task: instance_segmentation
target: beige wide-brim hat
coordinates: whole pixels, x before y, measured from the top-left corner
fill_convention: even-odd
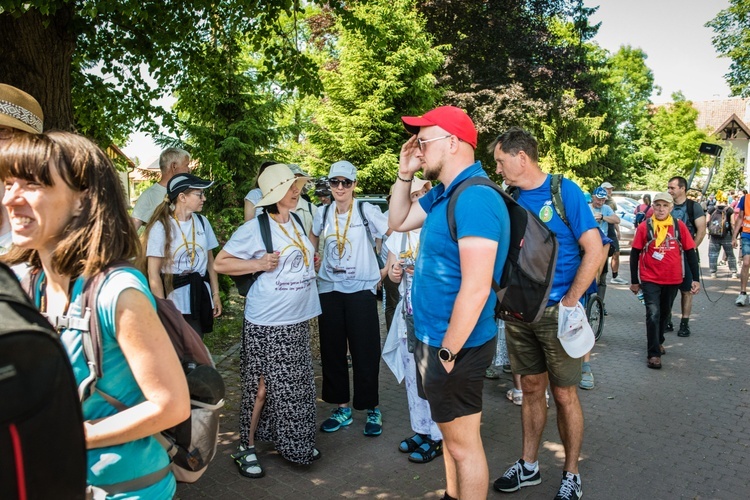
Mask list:
[[[310,178],[305,176],[301,177],[297,177],[286,164],[274,164],[265,169],[258,179],[258,184],[263,196],[255,206],[265,206],[272,205],[280,201],[287,193],[294,183],[301,189]]]
[[[6,84],[0,84],[0,126],[8,127],[31,133],[42,133],[44,116],[40,105],[32,96],[17,88]]]

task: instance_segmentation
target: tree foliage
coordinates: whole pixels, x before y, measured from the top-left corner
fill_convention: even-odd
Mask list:
[[[706,26],[712,28],[715,34],[712,39],[713,45],[720,54],[731,59],[730,72],[725,76],[733,94],[745,97],[750,97],[750,0],[729,0],[730,7],[719,12],[715,18],[707,23]]]
[[[333,27],[332,35],[336,38],[329,57],[324,63],[320,73],[325,95],[314,108],[314,125],[308,138],[318,153],[304,160],[317,173],[324,175],[331,163],[344,158],[358,167],[358,183],[365,192],[388,192],[398,161],[398,151],[407,137],[400,120],[401,115],[420,114],[434,106],[440,93],[432,73],[442,65],[443,56],[424,29],[424,22],[414,8],[414,0],[372,0],[354,6],[346,23],[339,19]]]
[[[3,81],[21,88],[38,97],[45,113],[45,128],[75,129],[102,142],[113,138],[122,139],[135,129],[157,133],[160,126],[174,129],[174,115],[156,104],[157,99],[171,94],[187,75],[186,69],[199,67],[205,55],[204,50],[216,37],[215,31],[227,13],[232,28],[252,51],[262,55],[263,65],[260,70],[263,75],[282,76],[284,81],[303,92],[320,93],[316,64],[286,37],[278,21],[281,16],[293,16],[301,9],[299,0],[267,0],[261,1],[213,0],[34,0],[27,2],[0,0],[0,45],[3,49],[0,66]]]
[[[666,186],[668,179],[677,174],[688,178],[700,159],[699,148],[701,143],[709,140],[708,134],[704,131],[698,129],[696,125],[697,112],[690,102],[686,100],[682,94],[678,92],[672,95],[672,103],[660,106],[655,110],[649,123],[645,138],[639,152],[647,168],[644,178],[647,186],[658,188]]]

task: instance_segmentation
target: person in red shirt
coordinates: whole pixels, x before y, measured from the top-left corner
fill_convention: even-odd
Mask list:
[[[635,294],[642,290],[646,307],[646,321],[648,353],[647,367],[655,369],[661,369],[661,355],[665,353],[663,345],[665,330],[671,315],[671,305],[683,280],[684,275],[683,252],[693,277],[699,276],[699,265],[694,241],[686,225],[680,220],[676,220],[670,215],[674,200],[669,193],[659,193],[654,196],[653,208],[654,212],[653,217],[636,229],[630,257],[631,275],[631,291]],[[699,281],[692,281],[691,294],[699,293],[700,285]],[[675,222],[677,226],[678,237],[675,237]]]

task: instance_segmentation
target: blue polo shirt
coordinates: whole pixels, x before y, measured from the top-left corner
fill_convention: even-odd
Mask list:
[[[566,216],[570,224],[570,228],[560,219],[552,203],[551,178],[549,174],[544,183],[536,189],[530,190],[521,190],[517,200],[519,204],[539,217],[556,236],[559,244],[557,261],[548,306],[554,305],[560,301],[572,284],[581,262],[578,241],[583,233],[598,226],[579,186],[567,178],[563,178],[560,188]]]
[[[450,235],[447,219],[447,209],[449,198],[456,186],[469,177],[487,177],[479,162],[475,162],[460,173],[447,189],[443,184],[439,184],[418,201],[427,214],[420,236],[420,248],[416,264],[412,293],[416,337],[428,345],[439,347],[447,330],[461,282],[461,275],[458,243],[453,241]],[[471,186],[460,196],[455,208],[455,215],[458,239],[466,237],[481,237],[498,242],[494,271],[494,280],[499,281],[508,251],[509,241],[509,218],[507,209],[499,194],[488,186]],[[497,332],[494,311],[496,296],[489,286],[485,303],[479,318],[464,347],[474,347],[482,345],[493,338]]]

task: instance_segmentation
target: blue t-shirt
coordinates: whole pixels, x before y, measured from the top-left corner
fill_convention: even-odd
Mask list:
[[[420,236],[420,251],[416,262],[412,294],[416,338],[429,345],[439,347],[447,330],[461,282],[461,275],[458,243],[451,239],[447,218],[447,207],[450,196],[456,186],[469,177],[488,177],[478,161],[460,173],[446,190],[444,184],[439,184],[418,201],[427,214]],[[480,237],[499,242],[493,274],[495,280],[499,281],[507,254],[510,239],[508,211],[499,194],[488,186],[474,186],[467,189],[459,198],[454,211],[458,239],[466,237]],[[493,338],[498,333],[494,317],[495,294],[489,287],[487,298],[476,325],[463,347],[474,347],[482,345]]]
[[[593,214],[601,213],[603,217],[607,217],[616,214],[609,206],[605,204],[598,208],[594,207],[593,205],[589,205]],[[606,235],[608,232],[609,227],[609,223],[603,219],[599,222],[599,226],[602,232]]]
[[[147,296],[155,307],[155,303],[145,278],[139,271],[131,268],[115,270],[107,277],[101,289],[97,306],[102,337],[102,378],[97,381],[96,388],[113,397],[130,408],[144,401],[144,396],[117,341],[115,327],[116,306],[120,293],[129,288],[134,288]],[[164,448],[151,436],[122,444],[87,450],[87,483],[95,486],[113,484],[137,478],[157,471],[167,466],[170,460]],[[69,356],[77,384],[81,384],[90,373],[85,361],[82,345],[82,333],[78,330],[69,328],[62,331],[60,338]],[[164,479],[146,488],[137,491],[110,496],[111,499],[126,498],[171,499],[176,491],[176,481],[170,472]],[[103,399],[97,392],[82,402],[83,420],[94,420],[114,415],[118,411]],[[83,278],[79,278],[73,286],[68,316],[81,317]],[[38,289],[36,295],[38,308],[40,294]]]
[[[573,282],[581,261],[578,241],[583,233],[598,226],[585,199],[583,192],[573,181],[563,178],[560,188],[565,212],[570,228],[559,217],[553,205],[550,183],[551,177],[549,174],[543,184],[534,190],[521,190],[517,201],[522,206],[539,217],[557,237],[559,246],[554,279],[548,306],[558,303],[568,290]]]

